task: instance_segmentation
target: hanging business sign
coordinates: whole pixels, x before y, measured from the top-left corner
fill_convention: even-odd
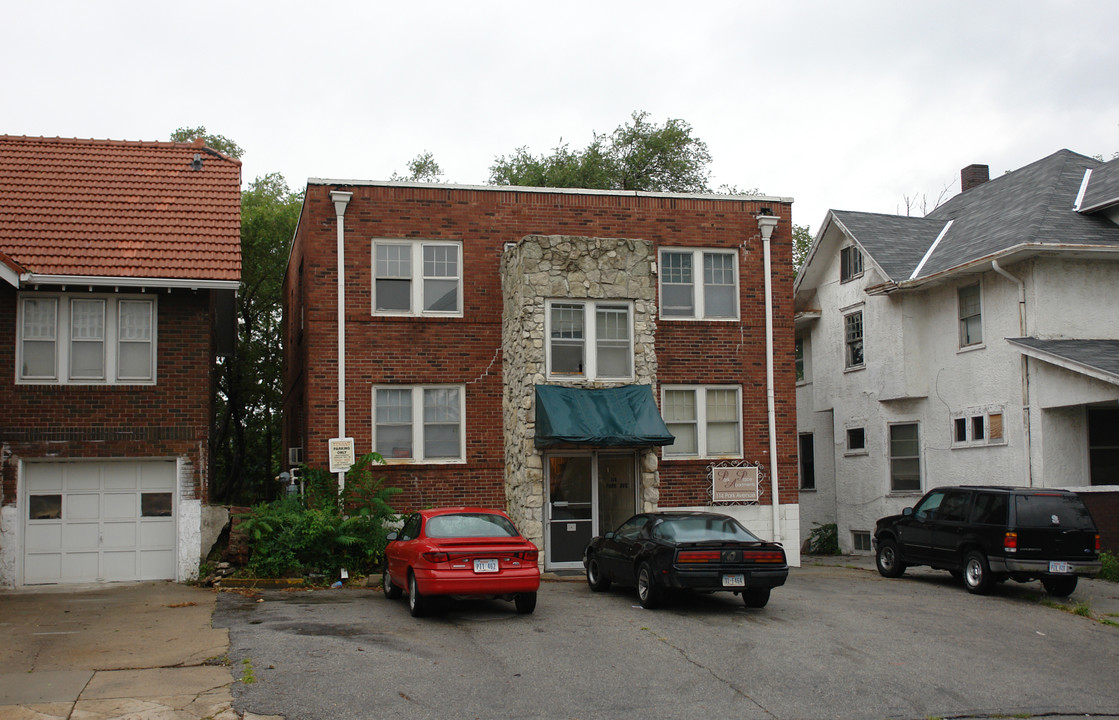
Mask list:
[[[741,467],[711,467],[712,487],[712,502],[757,502],[759,498],[759,475],[757,467],[749,466]]]
[[[328,440],[328,446],[329,468],[331,473],[346,472],[355,464],[355,447],[353,438],[334,438]]]

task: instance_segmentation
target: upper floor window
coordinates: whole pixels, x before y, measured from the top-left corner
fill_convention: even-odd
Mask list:
[[[740,389],[736,386],[710,386],[706,387],[682,386],[662,386],[662,413],[669,431],[675,438],[674,444],[664,447],[664,457],[741,457],[741,410]]]
[[[555,301],[548,302],[546,334],[548,339],[547,350],[548,374],[551,379],[630,379],[633,375],[632,307],[627,302],[609,301]]]
[[[854,244],[841,249],[841,282],[846,282],[863,275],[863,259],[860,250]]]
[[[91,384],[150,384],[155,382],[155,346],[156,316],[155,299],[151,297],[85,294],[34,294],[21,294],[17,367],[17,381],[25,383]]]
[[[460,386],[412,386],[393,385],[374,387],[374,449],[388,461],[441,462],[465,460],[464,403],[464,389]]]
[[[799,383],[805,381],[805,371],[804,348],[805,341],[804,337],[796,337],[795,342],[795,361],[796,381]]]
[[[373,240],[373,314],[461,316],[462,312],[462,278],[461,243],[441,241],[379,240]]]
[[[958,289],[959,325],[959,344],[961,348],[979,344],[983,342],[982,326],[980,286],[978,282]]]
[[[844,315],[845,339],[845,368],[855,368],[864,366],[863,314],[861,310]]]
[[[891,492],[910,492],[919,491],[921,487],[919,428],[917,422],[889,425],[890,480]]]
[[[660,251],[660,313],[663,318],[720,319],[736,319],[738,315],[738,285],[737,250],[666,248]]]
[[[953,414],[953,447],[966,447],[1005,444],[1003,425],[1003,413],[1001,408],[990,410],[971,410]]]
[[[851,427],[846,429],[846,446],[845,453],[849,455],[858,454],[867,454],[865,431],[865,427]]]

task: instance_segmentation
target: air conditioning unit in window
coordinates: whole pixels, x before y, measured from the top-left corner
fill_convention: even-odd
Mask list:
[[[303,461],[303,448],[299,447],[292,447],[288,449],[288,466],[302,465]]]

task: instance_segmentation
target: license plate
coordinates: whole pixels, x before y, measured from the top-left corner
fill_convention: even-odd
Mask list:
[[[486,560],[474,560],[474,572],[479,573],[495,573],[499,571],[498,559],[488,559]]]
[[[1071,568],[1069,562],[1059,561],[1050,561],[1049,566],[1049,572],[1057,574],[1066,574],[1071,572]]]
[[[743,574],[722,575],[722,585],[725,587],[745,587],[745,579]]]

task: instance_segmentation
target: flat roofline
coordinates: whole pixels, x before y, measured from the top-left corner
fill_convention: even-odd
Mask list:
[[[173,278],[153,278],[114,276],[89,276],[24,273],[19,278],[21,287],[40,285],[85,286],[135,288],[148,287],[174,289],[186,289],[239,290],[240,281]]]
[[[637,197],[664,197],[732,201],[772,202],[777,203],[794,203],[793,197],[760,195],[732,195],[712,193],[686,193],[609,190],[574,188],[555,188],[524,186],[506,186],[468,185],[398,181],[381,181],[346,179],[308,178],[307,185],[324,185],[388,187],[445,190],[456,190],[502,192],[519,192],[551,194],[591,195]]]

